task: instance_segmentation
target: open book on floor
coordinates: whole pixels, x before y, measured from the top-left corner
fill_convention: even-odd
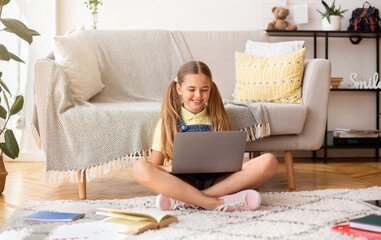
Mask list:
[[[158,210],[131,211],[125,210],[111,209],[103,208],[99,208],[100,211],[95,213],[97,214],[110,217],[104,220],[105,222],[119,224],[127,226],[125,231],[123,233],[133,234],[137,234],[150,229],[161,228],[165,227],[174,222],[178,222],[177,217],[169,213]]]

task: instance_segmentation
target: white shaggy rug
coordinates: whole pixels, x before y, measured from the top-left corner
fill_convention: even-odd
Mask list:
[[[381,187],[359,189],[334,189],[298,192],[261,193],[262,204],[259,209],[252,211],[227,213],[202,210],[190,210],[174,211],[180,221],[164,229],[147,231],[139,235],[127,235],[101,231],[99,227],[99,220],[105,218],[95,214],[98,207],[137,210],[155,208],[155,196],[144,197],[120,200],[74,201],[63,200],[59,201],[28,202],[15,211],[1,231],[0,239],[63,239],[64,237],[73,239],[185,239],[226,239],[230,240],[255,239],[353,239],[352,237],[330,230],[334,223],[371,214],[381,214],[381,209],[375,209],[362,204],[359,200],[381,199]],[[23,222],[22,217],[41,210],[70,212],[86,212],[85,218],[69,224],[59,223],[29,223]]]

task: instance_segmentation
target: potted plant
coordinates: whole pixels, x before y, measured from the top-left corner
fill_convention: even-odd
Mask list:
[[[101,1],[97,0],[87,0],[89,1],[85,1],[86,6],[91,10],[92,22],[92,28],[95,29],[97,28],[98,18],[98,5],[103,5],[103,3]]]
[[[322,16],[322,29],[324,30],[339,31],[341,28],[341,18],[345,17],[344,16],[343,13],[344,13],[349,9],[343,10],[341,10],[341,6],[340,5],[337,9],[335,5],[335,0],[333,2],[331,6],[327,6],[329,5],[323,0],[322,1],[322,3],[325,8],[325,12],[322,12],[317,9],[317,10]]]
[[[9,89],[2,78],[3,72],[0,68],[0,136],[3,136],[4,141],[0,141],[0,195],[3,191],[7,174],[3,161],[3,154],[4,154],[13,159],[17,158],[19,154],[19,146],[12,130],[7,127],[8,123],[11,117],[18,113],[22,108],[24,103],[24,99],[22,95],[19,95],[13,98]],[[16,35],[30,44],[32,43],[34,35],[38,37],[39,33],[27,27],[19,20],[1,17],[2,13],[3,7],[8,4],[11,0],[0,0],[0,21],[4,27],[2,31],[6,33],[10,33]],[[0,40],[0,61],[8,61],[13,60],[18,62],[25,63],[22,59],[8,50],[1,42],[1,37]]]

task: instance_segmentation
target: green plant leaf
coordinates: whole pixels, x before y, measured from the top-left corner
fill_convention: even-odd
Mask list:
[[[8,4],[10,1],[11,0],[3,0],[3,6]]]
[[[11,96],[11,94],[9,89],[5,83],[5,82],[2,81],[2,79],[0,79],[0,84]]]
[[[11,116],[19,112],[22,108],[24,103],[24,99],[22,95],[18,95],[15,100],[10,110],[10,116]]]
[[[0,105],[0,116],[2,119],[6,119],[7,113],[7,112],[4,108],[4,107]]]
[[[34,36],[40,36],[40,33],[32,29],[29,29],[29,30],[33,37]]]
[[[32,29],[29,29],[29,31],[32,35],[33,36],[41,36],[39,35],[41,34],[36,31]],[[10,29],[6,28],[3,29],[3,30],[8,32],[12,32]]]
[[[17,158],[13,155],[12,154],[8,149],[5,143],[0,143],[0,148],[3,153],[9,157],[13,159]]]
[[[9,51],[10,58],[18,62],[24,63],[25,65],[25,62],[20,58],[16,55],[10,52]]]
[[[11,19],[7,18],[8,19],[0,19],[0,20],[4,25],[6,27],[4,30],[15,34],[30,44],[33,42],[33,37],[32,33],[28,27],[20,21],[15,19]]]
[[[3,90],[3,96],[6,103],[6,104],[8,111],[10,108],[9,107],[9,103],[8,98]]]
[[[325,13],[321,12],[319,9],[315,9],[322,15],[323,18],[325,15]]]
[[[333,13],[335,10],[335,0],[332,2],[331,8],[330,8]]]
[[[9,61],[11,59],[10,56],[9,52],[5,46],[1,44],[0,45],[0,60],[7,61]]]
[[[18,157],[19,153],[19,148],[18,143],[14,135],[12,130],[8,129],[7,129],[4,135],[5,143],[6,146],[9,151],[15,158]]]
[[[323,6],[324,6],[327,13],[329,13],[330,9],[326,2],[324,1],[322,1]]]

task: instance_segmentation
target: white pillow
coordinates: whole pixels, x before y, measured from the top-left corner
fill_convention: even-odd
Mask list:
[[[245,46],[245,53],[248,54],[261,57],[267,58],[282,55],[288,54],[294,52],[303,48],[304,46],[305,41],[289,41],[273,43],[265,42],[256,42],[249,40],[247,40],[247,42]],[[236,94],[238,85],[236,82],[235,86],[233,94],[232,93],[233,98],[236,98]]]
[[[86,101],[101,91],[105,87],[101,81],[100,73],[98,67],[98,63],[92,43],[83,26],[73,32],[67,35],[54,37],[54,42],[53,51],[55,56],[55,60],[60,64],[64,66],[64,70],[68,78],[69,83],[69,87],[74,98],[81,100]]]
[[[254,42],[250,40],[248,40],[245,47],[245,53],[248,54],[267,58],[291,53],[301,49],[304,47],[304,41],[290,41],[273,43],[265,42]]]

